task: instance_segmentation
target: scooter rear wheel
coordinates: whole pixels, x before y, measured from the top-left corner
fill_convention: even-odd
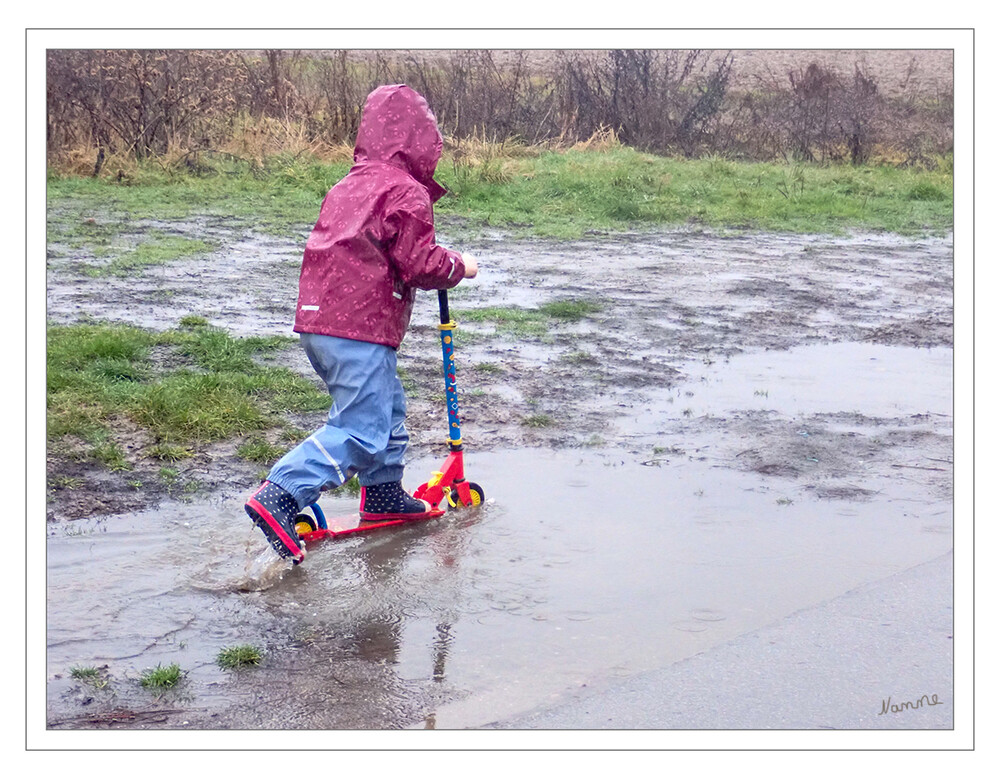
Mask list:
[[[300,513],[295,517],[294,524],[294,528],[299,537],[311,532],[315,532],[319,527],[317,520],[308,514],[304,513]]]

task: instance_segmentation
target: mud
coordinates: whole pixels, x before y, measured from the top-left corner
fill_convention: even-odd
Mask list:
[[[452,292],[464,435],[471,478],[484,486],[489,502],[482,509],[387,537],[318,548],[295,570],[274,562],[241,518],[241,498],[259,469],[234,457],[235,442],[209,448],[182,464],[176,485],[139,491],[127,484],[160,466],[144,459],[142,434],[130,432],[132,471],[109,474],[65,456],[49,456],[49,476],[74,475],[77,483],[49,490],[49,727],[346,728],[473,727],[532,707],[590,679],[632,673],[678,659],[852,587],[945,553],[951,548],[952,448],[952,246],[949,238],[905,239],[889,235],[803,236],[663,231],[554,242],[492,235],[462,246],[480,257],[481,277]],[[49,321],[73,322],[84,316],[166,329],[192,313],[237,334],[290,334],[298,270],[296,243],[206,217],[169,226],[194,238],[209,234],[223,247],[208,257],[188,259],[123,278],[86,278],[79,263],[95,260],[65,246],[49,246]],[[435,297],[421,294],[399,362],[411,383],[408,426],[413,442],[407,486],[414,487],[443,455],[444,426]],[[462,322],[462,310],[502,306],[535,307],[556,300],[587,300],[600,307],[578,321],[543,319],[544,330],[519,334],[486,322]],[[181,688],[156,699],[134,682],[139,671],[160,662],[178,662],[188,671]],[[262,668],[236,674],[216,668],[213,655],[223,646],[248,641],[268,648]],[[68,678],[71,665],[106,665],[113,683],[100,690]],[[276,359],[309,375],[308,361],[294,347]],[[319,414],[295,422],[308,429],[323,422]],[[356,510],[348,500],[333,498],[335,509]]]

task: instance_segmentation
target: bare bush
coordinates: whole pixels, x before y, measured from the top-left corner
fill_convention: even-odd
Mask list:
[[[801,71],[789,71],[791,94],[788,121],[790,146],[796,157],[803,160],[815,161],[818,157],[824,161],[829,155],[830,128],[834,118],[833,98],[838,91],[838,83],[835,75],[813,63]]]
[[[733,57],[727,55],[712,65],[708,51],[687,51],[614,50],[606,53],[569,53],[562,58],[559,83],[562,137],[587,138],[604,126],[613,127],[624,144],[651,151],[679,151],[690,157],[712,145],[713,125],[724,102]]]
[[[875,144],[880,140],[880,133],[884,125],[884,105],[875,78],[860,66],[856,66],[854,79],[839,95],[838,127],[846,142],[852,164],[861,164],[867,161]]]
[[[621,50],[550,52],[541,68],[536,52],[475,50],[439,51],[145,51],[53,50],[48,55],[48,145],[50,160],[79,167],[83,149],[96,176],[109,155],[137,158],[214,149],[255,158],[288,150],[339,154],[354,141],[365,96],[379,84],[407,82],[426,96],[443,130],[457,149],[464,141],[572,145],[610,131],[622,143],[645,151],[694,157],[707,154],[746,159],[861,163],[876,158],[903,164],[925,164],[952,149],[951,91],[931,96],[907,88],[917,63],[886,97],[876,77],[859,63],[852,73],[814,63],[773,73],[759,71],[755,81],[733,78],[736,61],[731,51]]]
[[[49,126],[48,137],[50,151],[81,143],[91,143],[101,150],[109,148],[134,154],[138,158],[165,153],[172,141],[207,143],[226,134],[227,120],[232,114],[243,87],[233,53],[206,51],[83,51],[50,51],[48,62]]]

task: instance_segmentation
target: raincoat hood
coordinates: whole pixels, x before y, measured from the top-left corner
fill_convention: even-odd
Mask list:
[[[362,111],[352,169],[330,189],[323,201],[318,218],[304,250],[294,331],[370,342],[398,348],[410,321],[416,290],[448,289],[458,284],[466,274],[462,254],[436,244],[433,204],[446,190],[432,179],[442,151],[442,138],[425,98],[404,84],[380,87],[370,94]]]
[[[369,95],[363,108],[354,153],[354,163],[379,162],[393,165],[404,170],[426,188],[433,203],[448,191],[435,181],[433,176],[442,151],[443,140],[435,118],[424,98],[410,87],[403,84],[380,86]]]

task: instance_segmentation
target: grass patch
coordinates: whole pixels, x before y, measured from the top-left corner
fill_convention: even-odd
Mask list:
[[[74,667],[70,669],[70,677],[84,683],[97,689],[105,689],[110,683],[104,669],[90,666]]]
[[[544,315],[558,320],[569,321],[578,321],[599,311],[602,307],[594,301],[584,300],[560,300],[544,304],[538,308]]]
[[[751,163],[714,159],[688,160],[660,157],[623,147],[600,151],[549,152],[509,161],[510,175],[502,182],[452,176],[446,165],[441,177],[458,197],[443,199],[439,210],[490,225],[517,225],[529,233],[570,238],[592,231],[622,230],[655,225],[702,225],[718,229],[753,229],[773,231],[837,233],[855,229],[882,230],[904,233],[942,232],[952,229],[952,177],[946,164],[933,171],[882,166],[863,167]]]
[[[124,276],[150,266],[164,264],[191,256],[213,251],[216,247],[211,243],[201,240],[172,235],[166,235],[158,231],[151,231],[138,245],[131,249],[117,254],[110,262],[102,265],[87,264],[83,269],[84,274],[91,277],[114,276]],[[97,256],[108,253],[107,249]]]
[[[169,486],[175,484],[179,478],[179,471],[175,468],[164,466],[159,469],[158,476],[163,483]]]
[[[913,185],[908,192],[908,199],[918,201],[935,201],[942,202],[950,199],[950,194],[941,189],[937,184],[925,181],[921,181]]]
[[[522,423],[525,427],[534,428],[545,428],[555,425],[555,421],[549,414],[533,414],[523,419]]]
[[[416,381],[403,366],[397,366],[397,375],[404,390],[408,393],[412,393],[418,389],[418,385]]]
[[[115,471],[130,467],[113,430],[123,426],[141,427],[155,439],[146,454],[169,463],[191,456],[198,444],[251,434],[282,425],[285,412],[323,410],[329,406],[329,397],[305,378],[286,368],[263,366],[254,359],[255,355],[283,348],[295,342],[289,338],[234,338],[224,331],[187,318],[186,325],[160,334],[125,325],[93,324],[48,327],[47,372],[47,431],[50,444],[72,435],[85,441],[89,458]],[[171,354],[171,370],[159,373],[149,359],[152,347],[167,347]],[[259,450],[247,456],[263,457]]]
[[[170,688],[174,687],[179,683],[182,674],[179,664],[174,664],[163,666],[159,664],[155,668],[144,671],[140,678],[140,684],[146,688],[157,689]]]
[[[561,355],[559,359],[572,365],[580,365],[594,363],[597,361],[595,357],[588,352],[583,350],[577,350]]]
[[[283,448],[270,443],[265,439],[258,437],[254,437],[237,447],[236,454],[242,459],[261,464],[266,464],[274,462],[282,456],[286,450]]]
[[[100,213],[104,222],[135,225],[146,220],[160,225],[165,221],[186,219],[194,215],[219,216],[234,226],[242,225],[270,234],[305,238],[315,221],[321,201],[327,191],[349,170],[350,162],[325,164],[307,155],[279,155],[270,158],[262,169],[239,166],[216,175],[199,175],[175,169],[164,169],[155,161],[138,165],[125,182],[87,177],[61,176],[51,172],[47,181],[50,205],[60,205],[59,217],[50,217],[50,228],[59,231],[63,224],[76,225]]]
[[[553,325],[562,322],[573,322],[578,321],[600,310],[600,303],[588,300],[559,300],[546,303],[534,309],[524,308],[516,306],[504,307],[488,307],[462,310],[455,313],[456,319],[468,322],[494,324],[497,332],[519,337],[539,337],[545,335]]]
[[[482,323],[493,323],[499,326],[512,327],[540,324],[545,318],[541,311],[534,309],[527,309],[515,306],[509,307],[488,307],[463,310],[455,314],[456,318],[460,317],[462,321]]]
[[[190,447],[177,444],[163,443],[159,443],[154,445],[147,450],[147,454],[156,459],[166,462],[177,462],[193,456],[193,452]]]
[[[282,442],[290,446],[294,446],[300,443],[308,437],[311,433],[300,428],[288,427],[281,431],[279,438]]]
[[[100,429],[89,436],[92,445],[89,451],[90,458],[101,463],[111,471],[119,471],[130,470],[132,466],[128,462],[120,445],[110,437],[110,433]]]
[[[252,645],[246,644],[227,648],[220,651],[216,659],[217,664],[222,668],[228,670],[237,669],[259,665],[263,658],[263,651]]]
[[[59,489],[73,490],[83,486],[83,480],[77,477],[57,475],[47,480],[50,488]]]
[[[702,225],[717,229],[836,233],[852,230],[892,231],[907,234],[949,231],[953,224],[952,172],[948,158],[932,170],[914,167],[755,163],[715,158],[689,159],[662,157],[619,146],[598,150],[545,151],[492,157],[473,166],[446,156],[438,166],[438,176],[450,192],[434,209],[455,230],[477,231],[484,226],[502,226],[516,233],[572,238],[596,231],[612,231],[654,226]],[[147,218],[161,223],[197,214],[216,215],[255,230],[284,235],[303,242],[315,220],[323,195],[346,173],[350,163],[325,164],[307,155],[271,158],[263,167],[231,170],[224,175],[200,176],[162,169],[153,162],[140,165],[125,185],[114,180],[49,175],[50,234],[61,243],[81,242],[104,255],[114,250],[116,232]],[[208,244],[148,231],[146,240],[96,273],[125,272],[138,267],[211,250]]]

